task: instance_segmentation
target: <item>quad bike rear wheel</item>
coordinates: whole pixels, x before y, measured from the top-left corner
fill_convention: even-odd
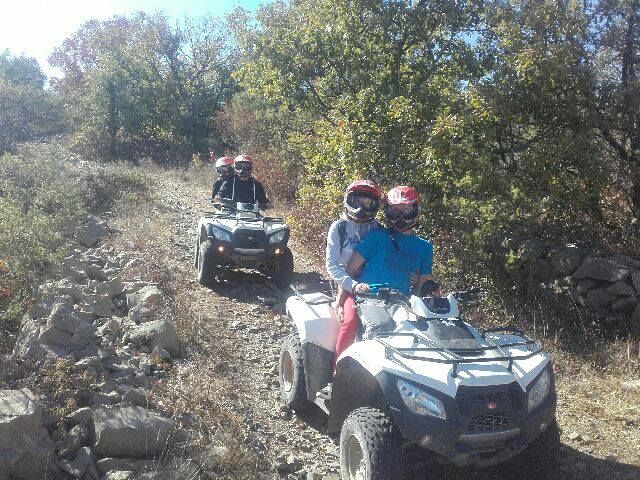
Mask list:
[[[302,349],[299,337],[297,333],[293,333],[283,339],[280,355],[279,364],[279,378],[281,398],[286,407],[299,411],[304,410],[310,406],[306,393],[306,387]]]
[[[199,242],[197,258],[197,280],[202,286],[211,287],[215,284],[216,264],[216,253],[213,246],[209,240],[203,240]]]
[[[276,257],[273,266],[272,278],[277,287],[282,290],[288,288],[292,281],[294,269],[294,263],[292,251],[286,246],[283,251]]]
[[[342,427],[340,438],[340,460],[341,478],[347,480],[399,480],[403,476],[401,441],[401,435],[387,414],[376,408],[364,407],[355,410],[348,416]]]

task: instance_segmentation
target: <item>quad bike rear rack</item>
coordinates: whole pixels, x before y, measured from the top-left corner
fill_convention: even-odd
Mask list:
[[[513,361],[518,360],[523,360],[533,357],[543,350],[539,344],[530,338],[520,329],[509,327],[482,330],[481,337],[491,345],[473,348],[455,349],[449,349],[439,344],[426,336],[415,333],[401,332],[378,332],[374,338],[385,347],[384,355],[386,359],[401,363],[394,355],[409,360],[414,360],[453,365],[451,376],[457,378],[460,364],[485,363],[499,361],[507,361],[509,373],[513,371]],[[524,341],[507,343],[499,345],[489,338],[487,334],[501,332],[507,333],[523,337]],[[390,337],[412,337],[415,343],[427,345],[408,348],[399,348],[393,346],[383,339]],[[521,347],[531,345],[535,347],[530,353],[521,355],[511,355],[505,352],[504,348]],[[432,352],[443,353],[451,358],[431,358],[412,354],[407,352]],[[463,355],[477,355],[490,350],[498,351],[500,355],[494,357],[470,358]]]

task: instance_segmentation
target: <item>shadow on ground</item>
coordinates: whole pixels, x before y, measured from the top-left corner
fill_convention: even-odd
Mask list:
[[[424,480],[437,478],[439,480],[576,480],[640,480],[640,466],[627,464],[611,459],[605,459],[597,458],[575,449],[563,443],[560,448],[560,454],[557,462],[547,457],[539,457],[528,455],[526,451],[522,454],[500,465],[481,469],[470,467],[459,468],[452,465],[444,465],[436,464],[411,473],[407,476],[406,480]]]

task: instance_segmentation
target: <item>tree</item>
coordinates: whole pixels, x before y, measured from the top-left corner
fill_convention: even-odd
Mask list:
[[[62,70],[65,76],[55,84],[56,90],[66,95],[75,104],[76,144],[91,148],[94,153],[112,157],[171,156],[190,158],[193,153],[204,153],[220,144],[220,137],[214,130],[214,117],[234,91],[234,84],[230,76],[234,61],[233,50],[226,39],[219,21],[208,16],[197,21],[186,19],[173,28],[165,15],[148,15],[140,13],[132,17],[115,17],[106,21],[92,21],[85,24],[52,55],[51,62]]]
[[[22,56],[15,57],[5,50],[0,56],[0,153],[9,150],[17,143],[35,139],[59,132],[64,126],[62,120],[62,107],[52,93],[44,89],[46,78],[35,59]]]
[[[640,2],[636,0],[605,0],[598,3],[593,12],[594,39],[593,70],[594,77],[593,110],[595,127],[621,171],[624,178],[617,186],[626,194],[630,201],[634,217],[640,219],[640,71]]]

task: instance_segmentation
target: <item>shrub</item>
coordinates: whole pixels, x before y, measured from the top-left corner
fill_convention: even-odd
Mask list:
[[[0,306],[23,299],[30,294],[39,280],[59,267],[65,251],[66,239],[73,226],[85,212],[82,193],[70,172],[56,160],[48,156],[28,157],[6,154],[0,157],[0,242],[0,257],[2,261],[0,272]]]

